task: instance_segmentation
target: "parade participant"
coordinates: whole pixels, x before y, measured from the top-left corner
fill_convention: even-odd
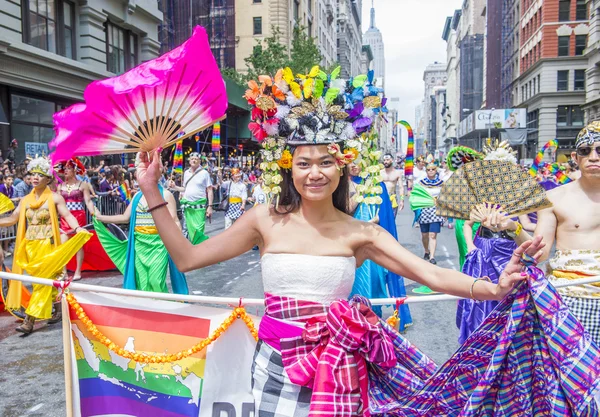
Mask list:
[[[581,175],[579,179],[547,192],[547,196],[554,206],[539,211],[535,233],[536,237],[542,237],[547,246],[542,259],[549,258],[551,246],[556,245],[555,255],[548,262],[552,271],[549,278],[556,283],[568,282],[570,280],[600,275],[600,241],[598,237],[600,233],[600,122],[593,122],[579,132],[572,158],[578,164]],[[580,321],[596,342],[600,342],[600,284],[586,285],[559,289],[563,299],[571,311]],[[518,223],[497,215],[492,215],[486,224],[496,225],[499,230],[515,231],[519,227]],[[527,233],[522,232],[516,242],[521,242],[531,238]]]
[[[64,176],[64,181],[58,185],[57,191],[65,200],[67,207],[78,223],[79,227],[84,227],[87,223],[86,206],[89,213],[94,213],[94,205],[91,198],[93,191],[90,184],[78,180],[77,177],[85,174],[85,168],[83,164],[79,159],[74,157],[70,160],[60,164],[57,167],[57,172]],[[62,243],[66,242],[74,232],[74,229],[70,227],[65,218],[60,218],[61,239]],[[76,281],[81,279],[81,274],[84,257],[84,250],[82,249],[76,254],[76,268],[72,280]]]
[[[424,259],[435,265],[438,262],[434,259],[437,246],[437,236],[440,232],[442,223],[444,218],[436,214],[435,202],[432,206],[421,209],[417,221],[421,229],[422,241],[425,253]],[[439,196],[443,182],[437,173],[438,168],[431,156],[426,166],[426,177],[422,179],[417,183],[428,192],[434,200]]]
[[[383,164],[385,168],[382,173],[383,181],[386,187],[392,206],[395,218],[397,212],[403,210],[404,206],[404,179],[402,171],[394,168],[394,160],[391,154],[388,153],[383,156]]]
[[[107,253],[124,277],[123,288],[157,292],[168,292],[166,281],[167,271],[171,278],[173,292],[180,294],[189,294],[185,275],[179,271],[173,262],[159,236],[151,215],[151,211],[142,192],[137,192],[122,215],[103,215],[96,209],[94,219],[94,225],[101,243]],[[129,224],[129,234],[127,240],[121,240],[113,235],[102,223]],[[168,205],[168,210],[180,230],[181,226],[177,217],[176,203],[172,194],[160,186],[160,191]]]
[[[70,212],[62,196],[51,192],[48,186],[53,179],[51,166],[47,158],[35,158],[28,164],[28,173],[32,176],[33,191],[23,199],[10,216],[0,219],[0,227],[10,226],[18,222],[15,250],[15,257],[12,268],[12,273],[21,274],[25,271],[31,276],[52,279],[59,275],[66,264],[81,248],[90,237],[89,233],[80,227],[77,221]],[[32,333],[36,319],[44,320],[49,319],[50,324],[61,320],[61,309],[60,302],[54,304],[54,315],[52,310],[57,291],[53,286],[33,284],[33,292],[26,311],[26,318],[17,331],[27,334]],[[20,281],[11,281],[6,303],[7,309],[19,309],[21,305],[22,286]],[[58,215],[65,219],[68,225],[78,233],[65,244],[61,244]]]
[[[427,177],[426,168],[426,163],[424,155],[420,155],[415,158],[415,164],[413,168],[413,175],[411,179],[408,179],[408,187],[409,195],[415,183],[416,184],[423,178]]]
[[[247,185],[242,180],[242,173],[239,168],[233,168],[231,171],[231,180],[228,180],[224,186],[227,190],[226,194],[228,199],[228,204],[225,213],[225,229],[230,228],[236,220],[237,220],[242,216],[245,211],[245,207],[247,199]]]
[[[285,150],[293,157],[290,167],[279,171],[283,180],[276,204],[258,206],[244,214],[230,229],[195,247],[184,239],[168,211],[157,185],[161,170],[160,151],[142,155],[138,171],[138,180],[164,244],[180,269],[186,271],[200,268],[240,256],[255,245],[260,246],[266,309],[261,324],[253,369],[256,415],[288,415],[307,416],[309,412],[340,416],[359,416],[369,408],[366,391],[370,382],[355,370],[367,368],[365,359],[357,360],[356,349],[363,350],[368,361],[377,361],[375,348],[383,343],[392,351],[391,342],[380,339],[382,328],[372,325],[373,314],[366,310],[361,314],[354,308],[344,321],[351,325],[357,319],[357,332],[369,332],[369,346],[338,346],[335,351],[323,351],[342,358],[335,364],[323,363],[328,369],[315,380],[308,376],[304,379],[295,361],[309,360],[302,352],[310,356],[316,344],[327,350],[319,335],[345,330],[328,321],[342,312],[336,306],[345,306],[352,287],[355,268],[369,259],[389,270],[447,293],[480,299],[501,299],[510,292],[515,284],[525,278],[518,260],[525,251],[535,258],[543,246],[539,239],[526,243],[517,251],[498,285],[468,277],[457,271],[444,270],[411,254],[378,225],[358,221],[347,216],[348,194],[348,174],[346,166],[355,154],[341,151],[337,143],[354,138],[357,133],[340,105],[347,93],[342,87],[337,97],[331,89],[327,101],[323,96],[324,89],[305,101],[299,98],[303,90],[294,83],[295,94],[290,87],[287,112],[271,112],[269,117],[280,115],[271,136],[287,138]],[[269,95],[258,88],[255,99],[254,90],[247,92],[248,100],[268,110],[278,105]],[[368,91],[360,95],[362,105],[381,106],[381,98],[376,96],[363,97]],[[285,79],[298,84],[291,75],[291,70],[285,70]],[[284,349],[285,337],[296,346]],[[355,113],[359,116],[369,110],[374,114],[371,106]],[[274,87],[270,92],[286,99]],[[361,126],[371,125],[361,118]],[[310,87],[306,82],[304,92]]]
[[[185,221],[189,239],[193,244],[197,244],[209,238],[204,232],[205,228],[206,218],[211,218],[213,211],[213,195],[212,182],[208,171],[201,166],[200,154],[193,152],[188,157],[189,168],[184,173],[182,186],[176,186],[172,180],[169,184],[169,188],[183,193],[183,197],[181,200],[181,206],[184,211]]]

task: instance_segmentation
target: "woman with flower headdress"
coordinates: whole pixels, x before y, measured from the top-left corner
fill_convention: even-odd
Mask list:
[[[74,157],[70,160],[57,165],[57,172],[64,176],[64,181],[57,186],[57,192],[64,198],[68,209],[77,221],[80,228],[87,224],[86,207],[89,213],[94,213],[94,205],[91,198],[93,191],[91,184],[78,180],[77,176],[81,176],[85,174],[85,166],[78,158]],[[60,222],[61,238],[62,243],[65,243],[75,231],[69,225],[65,218],[61,218]],[[76,281],[81,279],[81,274],[84,257],[84,250],[82,249],[76,254],[76,268],[72,280]]]
[[[52,167],[46,158],[40,157],[32,160],[28,165],[28,172],[32,177],[33,191],[22,200],[10,216],[0,219],[0,227],[6,227],[18,223],[14,259],[11,272],[18,274],[25,272],[32,276],[53,279],[60,274],[65,265],[81,248],[91,236],[88,232],[81,228],[69,210],[63,197],[50,191],[49,184],[53,181]],[[33,332],[35,320],[46,320],[50,323],[55,323],[61,320],[61,310],[60,303],[53,303],[58,291],[52,286],[34,284],[30,300],[25,312],[26,316],[24,321],[16,330],[26,334]],[[17,310],[21,307],[22,285],[20,281],[11,281],[5,307],[10,310]],[[66,243],[61,244],[59,228],[59,214],[71,228],[76,231],[76,235]]]
[[[356,77],[351,82],[337,81],[338,69],[328,76],[315,66],[308,75],[296,76],[288,69],[279,71],[274,78],[261,76],[258,83],[253,81],[246,96],[253,109],[252,129],[263,142],[263,148],[272,159],[265,158],[264,171],[282,177],[268,180],[269,189],[275,204],[258,206],[244,214],[225,232],[195,246],[182,236],[167,208],[157,184],[162,169],[159,152],[142,153],[138,173],[138,180],[161,238],[179,269],[187,271],[218,263],[241,255],[256,245],[260,247],[266,310],[259,329],[259,341],[252,370],[256,412],[258,416],[302,416],[313,415],[358,416],[377,411],[376,403],[369,403],[368,388],[384,387],[385,381],[367,380],[367,363],[381,370],[381,379],[393,377],[400,368],[392,340],[399,341],[399,335],[379,321],[363,302],[352,304],[346,301],[352,288],[356,266],[369,259],[391,271],[447,293],[480,299],[502,299],[523,277],[518,259],[526,252],[535,258],[544,245],[537,239],[520,247],[498,285],[468,277],[456,271],[442,269],[411,254],[378,225],[359,221],[348,215],[348,165],[356,156],[351,152],[345,152],[340,144],[356,137],[370,128],[381,113],[384,104],[370,74]],[[292,156],[290,169],[280,169],[273,155],[283,156],[282,148]],[[277,146],[280,138],[284,138],[283,148]]]

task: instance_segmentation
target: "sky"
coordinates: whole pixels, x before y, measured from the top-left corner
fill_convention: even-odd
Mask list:
[[[385,48],[386,70],[386,96],[390,98],[396,97],[400,99],[399,103],[388,103],[399,110],[399,118],[406,120],[414,126],[415,112],[415,107],[421,103],[424,93],[423,73],[427,65],[436,61],[441,62],[446,62],[446,42],[441,38],[446,18],[451,15],[462,6],[462,0],[375,0],[376,25],[382,33]],[[370,19],[371,0],[363,0],[362,21],[363,34],[369,27]]]

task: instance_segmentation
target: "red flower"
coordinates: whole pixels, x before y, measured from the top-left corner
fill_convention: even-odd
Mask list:
[[[268,136],[266,132],[262,127],[261,124],[255,122],[251,122],[248,126],[249,129],[255,138],[260,142],[262,142]]]

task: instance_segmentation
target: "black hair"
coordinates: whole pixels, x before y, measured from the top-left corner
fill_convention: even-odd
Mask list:
[[[278,204],[274,211],[278,214],[288,214],[296,211],[300,208],[302,199],[300,194],[296,189],[293,183],[291,169],[285,170],[280,168],[280,172],[283,178],[281,185],[282,192],[279,196]],[[335,208],[349,215],[349,209],[348,205],[349,199],[349,186],[348,181],[349,175],[347,166],[342,169],[342,174],[338,185],[332,196],[333,204]],[[293,155],[294,148],[289,150]]]

